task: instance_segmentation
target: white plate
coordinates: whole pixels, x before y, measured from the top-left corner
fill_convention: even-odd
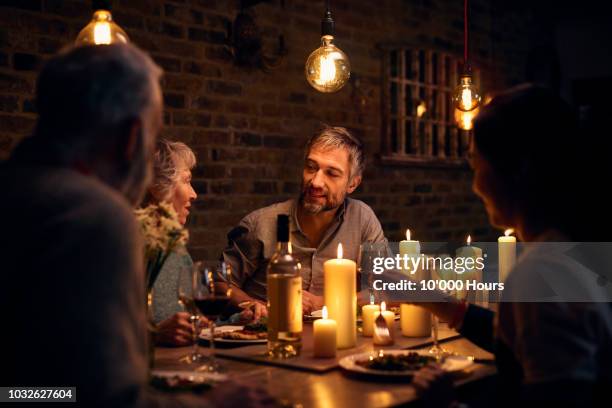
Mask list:
[[[345,370],[357,373],[386,377],[402,377],[414,375],[415,370],[395,371],[391,371],[371,369],[358,365],[357,362],[369,359],[370,356],[378,357],[378,351],[372,351],[351,355],[343,358],[339,361],[339,365]],[[457,372],[465,369],[473,364],[473,360],[464,356],[449,356],[445,360],[441,367],[450,372]],[[416,352],[422,355],[429,356],[429,352],[422,350],[385,350],[384,355],[406,355],[412,352]]]
[[[226,339],[215,337],[215,343],[222,344],[259,344],[266,343],[267,339],[244,340],[232,339]],[[244,326],[228,325],[223,326],[215,327],[215,333],[230,332],[244,329]],[[202,330],[200,334],[200,338],[206,340],[210,340],[210,329],[207,328]]]

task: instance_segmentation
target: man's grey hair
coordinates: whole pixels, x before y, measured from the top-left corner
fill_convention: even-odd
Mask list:
[[[140,119],[144,127],[147,125],[145,118],[151,108],[162,71],[146,53],[129,44],[115,44],[102,46],[88,46],[65,49],[46,63],[38,79],[36,101],[39,117],[35,134],[52,147],[58,161],[70,161],[76,158],[87,159],[93,157],[116,143],[115,137],[125,137],[128,126],[136,119]]]
[[[194,153],[191,148],[184,143],[176,141],[171,141],[164,139],[159,139],[153,161],[153,180],[149,189],[149,193],[145,201],[147,204],[154,202],[167,201],[173,193],[180,176],[182,170],[191,170],[196,164],[196,158]]]
[[[349,162],[350,168],[349,181],[355,176],[361,176],[365,167],[363,143],[349,132],[345,127],[339,127],[325,126],[310,138],[305,147],[305,160],[313,147],[324,150],[342,148],[346,149],[349,155]]]

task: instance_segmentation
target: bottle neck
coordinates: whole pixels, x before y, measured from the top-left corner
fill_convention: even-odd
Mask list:
[[[277,253],[282,254],[280,255],[287,254],[291,254],[291,246],[290,242],[283,242],[279,241],[278,243],[277,241]]]

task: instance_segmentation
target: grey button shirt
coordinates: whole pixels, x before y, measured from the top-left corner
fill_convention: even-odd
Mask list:
[[[288,214],[290,219],[290,237],[293,253],[301,262],[302,269],[303,289],[317,295],[322,295],[324,283],[323,264],[326,260],[336,258],[338,244],[343,243],[344,258],[354,260],[358,259],[361,244],[367,242],[375,243],[386,242],[380,223],[373,211],[368,205],[358,200],[347,198],[339,209],[333,222],[325,233],[318,248],[312,248],[297,219],[297,200],[293,199],[256,210],[245,217],[228,235],[228,246],[223,254],[224,260],[232,265],[232,283],[241,288],[252,297],[266,300],[266,270],[268,262],[276,248],[276,234],[277,214]]]

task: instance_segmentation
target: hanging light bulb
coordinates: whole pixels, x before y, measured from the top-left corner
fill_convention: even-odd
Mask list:
[[[455,108],[454,117],[455,121],[459,129],[466,130],[473,130],[473,121],[480,109],[478,108],[469,111],[463,111]]]
[[[321,92],[328,93],[335,92],[341,89],[346,83],[350,77],[350,63],[345,53],[333,44],[334,34],[334,22],[329,7],[329,1],[327,1],[327,9],[324,17],[322,21],[322,29],[321,46],[311,53],[306,61],[305,70],[306,79],[312,87]]]
[[[75,45],[105,45],[115,43],[128,43],[128,37],[124,30],[119,27],[113,20],[110,10],[110,1],[93,1],[93,7],[94,11],[92,19],[87,26],[82,29],[76,39]]]
[[[472,122],[477,113],[482,100],[482,96],[474,84],[468,57],[468,0],[464,0],[464,70],[460,78],[460,83],[455,89],[452,95],[452,101],[455,107],[455,120],[459,128],[465,130],[471,130],[473,126]]]
[[[453,94],[453,102],[458,110],[466,112],[471,111],[479,107],[481,102],[482,97],[473,83],[472,77],[470,73],[464,73],[461,77],[460,84],[456,88]]]

